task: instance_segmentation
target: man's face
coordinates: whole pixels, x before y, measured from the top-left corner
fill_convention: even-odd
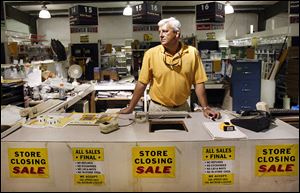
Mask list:
[[[159,31],[160,41],[163,46],[169,46],[177,42],[179,38],[179,32],[176,32],[167,24],[161,27],[159,27]]]

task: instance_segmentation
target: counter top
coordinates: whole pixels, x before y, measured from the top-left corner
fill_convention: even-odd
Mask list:
[[[122,125],[127,125],[132,122],[133,114],[123,114],[119,115],[119,121],[120,129],[108,134],[103,134],[97,126],[87,126],[69,125],[63,128],[35,128],[23,127],[1,140],[3,142],[39,142],[43,141],[52,142],[141,142],[164,141],[190,142],[193,141],[212,141],[214,140],[210,135],[203,123],[208,122],[212,122],[211,120],[204,118],[201,112],[190,112],[191,118],[177,119],[167,119],[170,120],[183,120],[188,131],[159,131],[151,133],[149,131],[149,122],[141,123],[132,123],[131,125],[122,127]],[[241,140],[255,140],[294,139],[299,139],[299,130],[296,128],[276,118],[274,125],[273,123],[267,131],[259,132],[255,132],[242,128],[238,129],[247,135],[248,139],[240,139]],[[222,119],[215,121],[217,122],[228,121],[228,115],[226,120]],[[231,139],[234,140],[240,140],[238,139]]]
[[[106,82],[104,83],[99,83],[94,85],[94,89],[97,90],[134,90],[136,83],[126,83],[110,82]],[[224,88],[224,84],[220,83],[206,83],[205,86],[206,89],[222,89]],[[147,89],[149,89],[149,85],[148,83]],[[193,89],[194,89],[193,85],[192,88]]]

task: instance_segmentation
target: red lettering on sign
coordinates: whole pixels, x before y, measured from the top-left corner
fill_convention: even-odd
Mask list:
[[[293,164],[287,164],[286,169],[287,172],[292,172],[293,170],[293,168],[291,168],[295,165]]]
[[[45,174],[45,167],[38,167],[36,171],[34,167],[30,167],[30,169],[27,167],[26,166],[21,169],[20,167],[16,166],[13,169],[13,173],[18,174]]]
[[[45,170],[44,172],[45,168],[46,167],[38,167],[37,173],[40,174],[45,174]]]
[[[154,168],[151,166],[147,167],[146,169],[142,166],[138,166],[140,167],[137,167],[136,173],[141,174],[145,173],[145,174],[149,173],[153,173],[151,174],[156,173],[156,174],[165,173],[163,174],[171,173],[171,166],[162,166],[164,167],[156,166],[154,171]]]
[[[154,173],[152,166],[149,166],[145,172],[146,173]]]
[[[143,166],[139,166],[138,168],[137,166],[137,170],[136,173],[142,174],[144,169],[144,167]]]
[[[21,170],[21,174],[26,173],[27,173],[28,175],[29,171],[27,167],[25,167]],[[31,170],[30,169],[30,171],[31,171]],[[35,174],[35,173],[34,172],[34,174]]]
[[[163,173],[171,173],[171,166],[164,166]]]
[[[276,166],[275,165],[271,165],[269,169],[268,168],[268,172],[276,172]]]
[[[20,173],[20,168],[16,166],[13,168],[13,173],[17,174]]]
[[[156,166],[155,173],[162,173],[162,171],[158,170],[161,168],[158,166]]]
[[[262,172],[292,172],[293,170],[293,168],[294,164],[287,164],[285,167],[281,164],[277,165],[279,166],[273,165],[271,165],[268,169],[268,166],[266,165],[261,165],[259,166],[259,170],[257,171]]]

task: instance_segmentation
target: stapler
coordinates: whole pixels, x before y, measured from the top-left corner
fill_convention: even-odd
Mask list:
[[[107,134],[119,129],[118,121],[117,116],[105,115],[104,116],[100,118],[99,122],[99,126],[101,133]]]

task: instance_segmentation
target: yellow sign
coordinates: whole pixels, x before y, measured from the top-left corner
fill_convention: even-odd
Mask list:
[[[234,174],[203,174],[202,177],[202,181],[204,185],[207,185],[211,184],[215,185],[220,184],[225,185],[229,185],[233,184],[234,176]]]
[[[166,178],[175,177],[176,170],[175,151],[175,147],[133,147],[132,151],[133,175],[133,176],[138,177],[161,177]]]
[[[282,145],[264,145],[256,146],[256,151],[255,172],[256,176],[296,176],[298,173],[298,144],[284,144]]]
[[[104,152],[103,148],[72,148],[73,156],[73,160],[76,161],[103,161],[104,159]]]
[[[144,34],[144,41],[149,42],[147,41],[152,41],[153,39],[153,38],[152,34]]]
[[[104,162],[104,149],[102,148],[94,148],[91,147],[87,148],[72,148],[72,152],[74,164],[74,183],[78,185],[101,185],[105,184],[105,177],[103,173],[104,167],[103,160]]]
[[[251,44],[253,48],[254,46],[256,48],[258,44],[258,40],[257,37],[253,37],[251,40]]]
[[[47,149],[45,148],[9,148],[8,151],[9,167],[10,175],[11,177],[30,178],[45,178],[49,177],[48,162],[48,156]]]
[[[205,185],[230,185],[234,183],[233,164],[233,162],[235,158],[235,147],[233,146],[213,146],[211,147],[203,147],[202,150],[202,158],[204,171],[202,175],[202,184]]]
[[[234,153],[235,149],[234,146],[219,146],[217,147],[203,147],[202,152],[202,159],[205,160],[234,160]]]
[[[103,185],[105,181],[105,176],[101,174],[102,175],[87,174],[81,175],[83,174],[75,174],[74,176],[74,180],[75,184],[80,185]]]

